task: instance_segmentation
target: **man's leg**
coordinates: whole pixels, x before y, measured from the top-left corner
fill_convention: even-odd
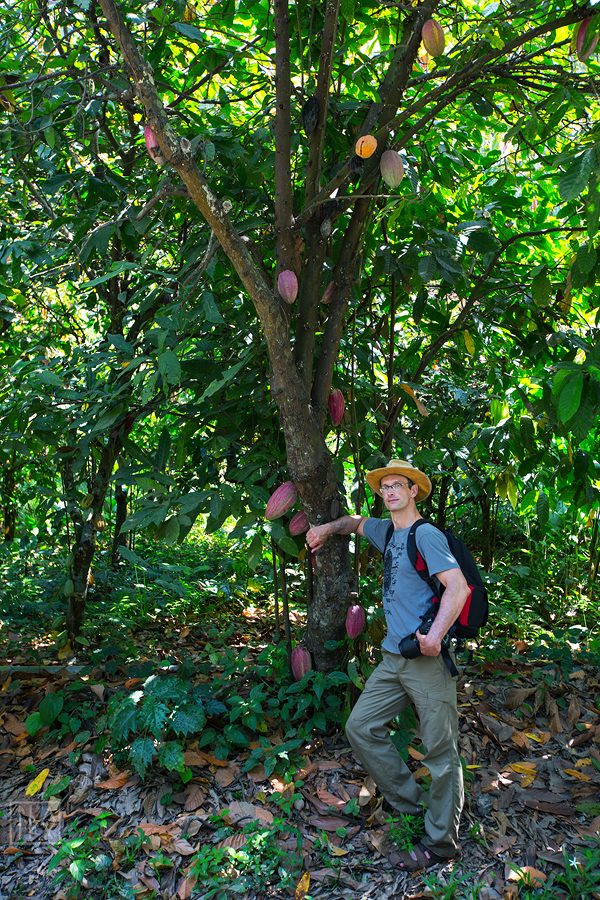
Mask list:
[[[413,660],[404,660],[403,683],[419,714],[421,738],[425,749],[425,756],[422,762],[430,771],[432,780],[425,819],[426,836],[421,843],[441,856],[452,856],[458,844],[458,827],[464,799],[462,767],[457,745],[458,731],[458,718],[456,702],[456,685],[441,656],[436,658],[422,656]]]
[[[400,812],[416,815],[422,814],[426,795],[417,783],[390,738],[386,725],[405,708],[409,701],[408,695],[399,682],[397,670],[397,660],[402,658],[384,650],[382,662],[370,677],[346,724],[346,733],[354,751],[390,805]]]

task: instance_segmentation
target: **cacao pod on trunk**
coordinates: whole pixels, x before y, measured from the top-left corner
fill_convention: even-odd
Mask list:
[[[298,645],[292,650],[291,657],[291,663],[292,673],[296,681],[300,681],[312,668],[312,661],[309,651],[304,647]]]
[[[434,19],[430,19],[424,23],[422,30],[422,40],[426,50],[431,56],[436,57],[443,54],[445,47],[445,36],[442,27],[438,21]]]
[[[358,637],[363,631],[365,624],[365,613],[363,607],[359,604],[354,604],[349,607],[346,619],[346,630],[349,637],[354,638]]]
[[[273,520],[285,514],[295,504],[297,497],[297,489],[292,481],[288,481],[277,488],[270,498],[266,506],[265,513],[265,518],[269,520]]]
[[[149,154],[153,160],[157,165],[162,166],[164,165],[165,161],[155,136],[150,126],[146,125],[144,131],[144,137],[146,146]]]
[[[321,299],[321,303],[329,304],[332,300],[334,289],[334,282],[331,282],[325,290]]]
[[[334,426],[339,425],[343,418],[345,405],[344,398],[341,390],[337,389],[330,394],[328,404],[332,422]]]
[[[283,270],[278,277],[278,292],[283,300],[290,304],[293,303],[297,296],[298,292],[298,282],[296,274],[290,270]]]
[[[393,150],[386,150],[382,155],[380,163],[380,168],[382,177],[388,186],[393,189],[399,185],[404,176],[404,167],[402,159],[399,153]]]
[[[296,513],[289,523],[289,531],[292,536],[297,536],[307,531],[309,527],[309,523],[307,515],[304,510],[301,510]]]

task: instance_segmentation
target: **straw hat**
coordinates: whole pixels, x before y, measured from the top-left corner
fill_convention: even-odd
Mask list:
[[[415,468],[405,461],[396,459],[391,459],[385,467],[376,469],[369,472],[366,476],[366,480],[373,491],[381,496],[380,482],[383,477],[387,475],[402,475],[414,482],[418,487],[418,492],[414,501],[420,501],[426,499],[432,491],[432,485],[430,479],[421,471]]]

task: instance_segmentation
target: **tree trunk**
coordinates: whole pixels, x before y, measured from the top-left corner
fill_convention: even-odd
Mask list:
[[[3,464],[2,489],[3,521],[3,534],[5,542],[14,540],[16,534],[17,508],[15,500],[16,474],[16,453],[13,451],[12,458]]]
[[[73,584],[73,590],[69,600],[67,616],[67,630],[72,643],[81,630],[83,623],[92,562],[96,548],[98,525],[102,515],[102,509],[109,487],[114,465],[121,448],[121,440],[117,430],[113,430],[107,440],[102,450],[93,482],[91,493],[93,498],[90,506],[82,511],[77,509],[72,513],[75,529],[76,540],[73,550],[73,560],[71,568],[71,577]]]
[[[125,534],[121,534],[121,529],[127,517],[127,492],[120,484],[115,484],[115,499],[116,509],[113,540],[111,558],[111,568],[116,568],[119,558],[119,548],[126,545],[127,538]]]

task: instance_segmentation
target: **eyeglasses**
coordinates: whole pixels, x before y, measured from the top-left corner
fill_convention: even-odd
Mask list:
[[[390,491],[396,491],[401,488],[409,487],[408,482],[402,483],[398,482],[391,485],[381,485],[380,487],[382,494],[386,494]]]

